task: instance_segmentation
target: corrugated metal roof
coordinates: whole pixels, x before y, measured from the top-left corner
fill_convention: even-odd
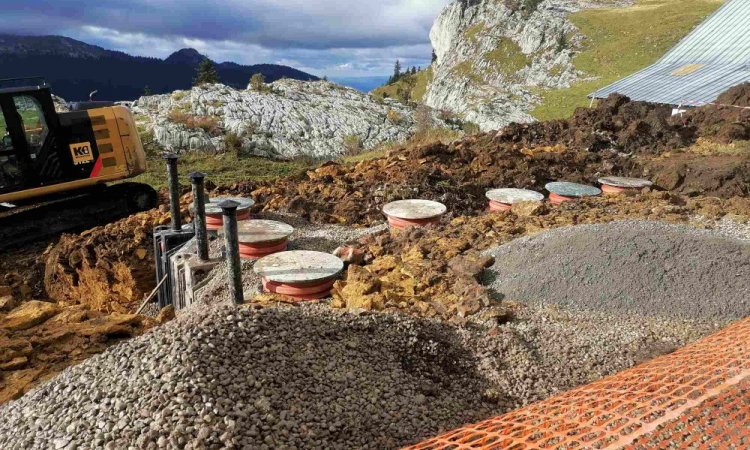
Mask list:
[[[658,61],[653,65],[589,95],[595,98],[604,98],[615,92],[625,95],[635,100],[678,105],[698,105],[712,102],[723,92],[733,86],[750,80],[750,0],[729,0],[722,7],[690,33]]]

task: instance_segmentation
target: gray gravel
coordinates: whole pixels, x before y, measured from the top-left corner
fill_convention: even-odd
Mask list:
[[[382,315],[355,316],[305,308],[254,311],[249,308],[220,307],[213,312],[180,319],[145,336],[127,342],[62,373],[59,377],[10,404],[0,407],[0,445],[1,449],[100,448],[112,449],[143,448],[219,449],[224,448],[279,449],[305,448],[338,449],[362,448],[381,449],[391,448],[496,412],[498,407],[482,400],[484,382],[473,368],[470,353],[465,350],[457,333],[448,326]]]
[[[746,317],[750,312],[750,243],[725,236],[738,234],[737,228],[720,232],[699,230],[689,227],[642,221],[624,221],[607,224],[575,226],[556,230],[517,240],[489,251],[497,260],[485,279],[498,296],[519,301],[607,311],[625,316],[635,313],[666,317],[690,318],[720,322]]]
[[[601,313],[575,315],[547,307],[531,307],[521,312],[518,320],[495,328],[477,327],[459,329],[452,326],[398,315],[337,313],[322,305],[258,310],[220,306],[206,311],[195,310],[148,334],[119,345],[71,369],[12,403],[0,407],[0,446],[3,450],[64,448],[71,449],[177,448],[194,449],[235,448],[264,449],[389,449],[412,443],[463,424],[489,417],[620,370],[710,333],[711,327],[686,321],[647,320],[636,316],[622,321]]]

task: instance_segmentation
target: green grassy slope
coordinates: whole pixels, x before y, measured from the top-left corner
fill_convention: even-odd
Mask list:
[[[655,62],[682,38],[722,4],[723,0],[636,0],[634,6],[625,8],[586,10],[571,15],[571,20],[587,38],[584,50],[575,56],[573,61],[577,69],[596,79],[577,83],[568,89],[548,91],[542,93],[543,102],[531,114],[539,120],[570,117],[576,107],[589,105],[590,100],[585,97],[595,90],[633,73]]]

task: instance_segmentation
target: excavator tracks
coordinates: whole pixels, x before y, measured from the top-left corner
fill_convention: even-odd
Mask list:
[[[5,211],[0,210],[0,250],[10,249],[29,243],[56,236],[62,233],[79,231],[109,223],[138,212],[149,210],[157,206],[158,196],[155,190],[148,185],[136,183],[122,183],[109,186],[98,186],[92,189],[70,192],[65,196],[47,199],[41,202],[30,205],[20,205]]]

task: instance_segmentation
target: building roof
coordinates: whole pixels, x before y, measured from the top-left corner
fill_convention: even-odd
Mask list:
[[[604,98],[613,93],[620,93],[634,100],[677,105],[700,105],[712,102],[723,92],[736,85],[750,80],[750,5],[750,0],[728,0],[722,7],[684,38],[655,64],[610,85],[596,91],[588,96],[595,98]]]

